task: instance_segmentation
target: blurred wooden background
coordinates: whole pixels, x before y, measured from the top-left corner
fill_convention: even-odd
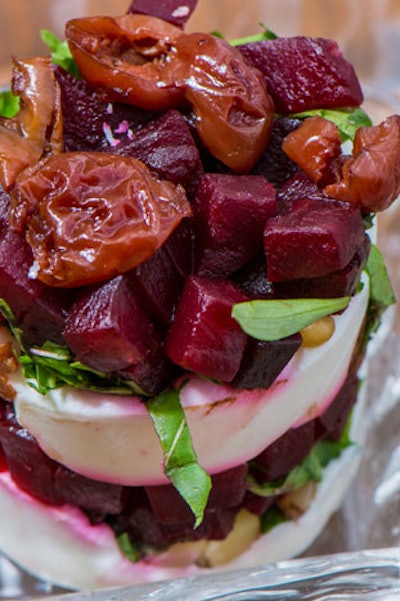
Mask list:
[[[200,0],[189,24],[189,29],[206,31],[219,30],[229,39],[257,32],[260,21],[279,35],[292,35],[296,33],[332,37],[337,40],[348,58],[353,62],[362,79],[377,79],[400,78],[400,0],[245,0]],[[93,14],[123,14],[129,5],[129,0],[0,0],[0,83],[8,78],[10,57],[13,53],[24,58],[44,51],[39,35],[40,28],[50,28],[63,37],[63,25],[68,18]]]

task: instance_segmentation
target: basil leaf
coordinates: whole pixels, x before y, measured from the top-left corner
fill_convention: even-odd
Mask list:
[[[259,23],[260,27],[264,30],[258,34],[251,35],[243,38],[231,40],[230,43],[233,46],[237,46],[246,44],[253,43],[265,40],[272,40],[277,39],[278,36],[263,24]]]
[[[79,69],[71,53],[67,42],[59,40],[59,39],[54,33],[49,30],[41,30],[41,36],[42,40],[48,47],[51,50],[53,63],[61,66],[65,70],[75,77],[80,77]]]
[[[272,341],[281,339],[298,332],[315,321],[325,316],[346,309],[351,297],[342,297],[330,299],[311,299],[256,300],[239,303],[234,305],[232,311],[232,316],[239,324],[245,333],[259,340]]]
[[[358,107],[353,109],[321,109],[311,110],[291,115],[292,117],[303,118],[311,117],[317,115],[333,122],[338,128],[343,142],[347,140],[353,141],[357,130],[361,127],[371,126],[372,124],[371,120],[365,111],[361,108]]]
[[[10,118],[14,117],[19,111],[20,101],[19,97],[14,95],[11,91],[7,90],[0,93],[0,117]]]
[[[211,488],[211,478],[203,468],[198,464],[197,459],[192,443],[185,415],[180,403],[179,390],[169,389],[155,398],[147,401],[146,405],[152,420],[163,451],[164,459],[164,472],[188,505],[195,517],[195,528],[199,526],[203,519],[206,506]]]

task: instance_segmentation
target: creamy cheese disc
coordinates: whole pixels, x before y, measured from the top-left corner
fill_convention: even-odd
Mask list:
[[[199,462],[210,473],[216,473],[247,461],[254,457],[291,427],[296,426],[321,414],[332,401],[344,382],[355,343],[364,318],[368,302],[368,286],[366,282],[363,290],[351,300],[347,309],[340,315],[334,316],[336,329],[330,340],[316,348],[301,348],[270,389],[237,390],[225,385],[219,385],[195,376],[191,377],[181,391],[180,395]],[[138,486],[165,483],[162,452],[150,417],[143,402],[137,397],[119,397],[65,387],[51,391],[44,397],[26,384],[20,373],[10,379],[17,392],[15,403],[17,419],[36,439],[46,454],[70,469],[89,478],[126,485]]]

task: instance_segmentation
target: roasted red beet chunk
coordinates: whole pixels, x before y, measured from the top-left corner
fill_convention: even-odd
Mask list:
[[[74,304],[68,316],[63,334],[66,342],[78,359],[90,367],[105,372],[110,372],[126,368],[131,365],[141,362],[150,352],[154,351],[158,344],[158,338],[154,327],[129,281],[127,276],[122,275],[92,289]]]
[[[137,14],[150,15],[167,21],[179,27],[183,27],[195,8],[198,0],[133,0],[128,11],[130,13]]]
[[[231,312],[233,304],[246,300],[245,296],[227,280],[222,278],[211,278],[204,276],[189,276],[186,281],[176,310],[175,319],[167,336],[166,346],[168,354],[172,361],[183,368],[217,380],[226,381],[232,380],[239,368],[246,342],[247,337],[231,316]]]
[[[274,187],[262,176],[252,175],[246,176],[207,174],[201,180],[196,193],[195,203],[193,208],[197,230],[197,257],[199,273],[228,275],[236,271],[257,254],[262,248],[262,233],[266,220],[276,214],[276,193]]]
[[[29,271],[33,262],[32,252],[25,238],[8,228],[8,217],[10,202],[10,196],[0,187],[0,298],[4,299],[10,306],[17,320],[23,327],[24,341],[27,346],[34,344],[43,344],[47,339],[57,343],[63,343],[61,334],[67,309],[70,303],[70,292],[61,292],[50,288],[40,282],[29,277]]]
[[[264,244],[267,266],[268,279],[273,282],[277,282],[299,278],[310,278],[323,276],[331,272],[342,269],[348,264],[364,241],[364,229],[360,210],[350,204],[331,201],[320,201],[308,199],[302,199],[294,202],[290,213],[279,215],[268,220],[264,233]]]
[[[362,91],[356,74],[353,67],[343,56],[336,42],[327,39],[298,36],[287,38],[280,38],[273,40],[266,40],[240,46],[240,50],[251,64],[259,69],[264,75],[269,93],[273,99],[277,112],[283,114],[294,113],[316,108],[336,108],[350,106],[359,106],[363,99]]]

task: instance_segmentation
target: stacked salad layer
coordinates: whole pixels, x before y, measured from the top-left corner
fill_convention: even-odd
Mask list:
[[[358,369],[383,310],[394,301],[382,258],[368,235],[375,213],[390,208],[400,189],[400,116],[394,115],[374,127],[362,108],[362,91],[355,72],[332,40],[302,37],[278,38],[266,29],[252,39],[227,42],[220,34],[186,33],[184,27],[194,5],[135,1],[124,16],[74,19],[66,24],[66,43],[47,31],[42,34],[52,54],[14,61],[11,90],[0,97],[0,308],[3,318],[0,349],[0,472],[25,493],[48,508],[75,507],[92,527],[107,526],[130,561],[139,563],[182,544],[224,541],[241,524],[252,533],[247,545],[278,524],[304,514],[327,465],[350,446],[349,419],[359,388]],[[211,567],[227,560],[199,546],[193,561]]]

